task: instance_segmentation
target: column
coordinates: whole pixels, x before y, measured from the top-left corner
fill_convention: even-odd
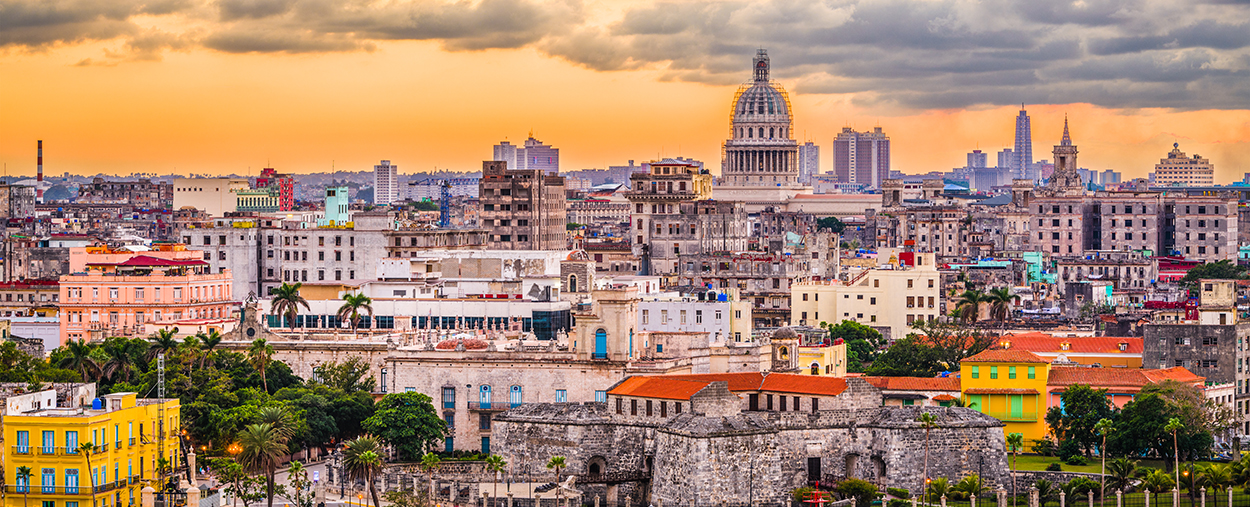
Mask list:
[[[1004,488],[1000,487],[997,491],[997,507],[1007,507],[1007,503],[1006,498],[1007,492]]]
[[[200,503],[201,490],[197,487],[193,485],[188,487],[186,491],[187,495],[187,507],[198,507]]]
[[[1116,507],[1123,507],[1123,491],[1118,489],[1116,492]]]
[[[154,507],[154,501],[155,489],[150,486],[142,488],[140,495],[141,501],[141,507]]]
[[[1066,495],[1063,491],[1059,491],[1059,507],[1066,507]]]

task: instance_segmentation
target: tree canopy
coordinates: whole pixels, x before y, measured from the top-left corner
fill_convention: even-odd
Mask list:
[[[820,326],[826,330],[830,343],[837,339],[841,339],[846,343],[848,371],[855,372],[863,372],[866,364],[873,363],[882,348],[886,345],[886,341],[880,332],[868,326],[853,321],[845,320],[835,326],[823,321]]]
[[[448,429],[443,419],[436,413],[430,397],[424,394],[415,392],[389,393],[376,405],[373,415],[363,421],[363,428],[370,433],[379,437],[394,447],[403,460],[418,460],[427,450],[435,447],[447,433]]]
[[[1099,420],[1114,417],[1106,389],[1096,390],[1087,385],[1075,384],[1067,387],[1061,396],[1061,406],[1051,406],[1045,416],[1045,421],[1053,433],[1060,442],[1075,442],[1086,455],[1090,455],[1093,448],[1100,444],[1101,438],[1095,430]]]
[[[817,225],[819,229],[827,229],[836,234],[840,234],[845,230],[846,225],[836,217],[826,217],[817,220]]]

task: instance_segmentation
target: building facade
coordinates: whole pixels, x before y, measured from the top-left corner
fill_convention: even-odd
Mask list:
[[[1214,184],[1214,169],[1208,158],[1202,158],[1197,154],[1189,157],[1179,149],[1179,143],[1174,143],[1174,148],[1155,166],[1155,170],[1150,175],[1150,181],[1155,184],[1169,186],[1206,186]]]
[[[799,176],[799,182],[806,185],[811,184],[813,176],[820,174],[819,157],[819,145],[809,141],[799,146],[798,150]]]
[[[792,307],[790,319],[791,325],[816,327],[822,322],[836,324],[845,321],[852,321],[878,329],[886,339],[895,340],[903,338],[910,332],[913,322],[934,320],[943,315],[940,274],[935,265],[935,255],[916,253],[915,266],[909,268],[896,266],[892,269],[872,269],[863,271],[846,282],[835,280],[807,281],[796,283],[791,287],[790,303]]]
[[[389,205],[399,199],[399,180],[398,167],[391,164],[389,160],[382,160],[379,164],[374,166],[374,203],[378,205]]]
[[[509,170],[504,162],[486,161],[483,165],[483,176],[479,183],[479,199],[481,206],[481,226],[492,231],[487,247],[493,249],[532,250],[552,250],[563,249],[568,245],[565,236],[567,220],[564,179],[538,169],[530,170]]]
[[[883,182],[889,177],[890,167],[890,138],[883,133],[882,127],[876,127],[870,132],[857,132],[850,127],[844,127],[833,142],[833,172],[840,182],[862,185],[866,188],[880,189]]]
[[[798,182],[798,146],[794,139],[791,105],[787,92],[777,83],[770,80],[770,61],[765,49],[760,49],[753,61],[754,79],[740,87],[734,98],[730,139],[723,144],[724,158],[722,165],[722,183],[727,186],[742,187],[766,187],[789,186]]]

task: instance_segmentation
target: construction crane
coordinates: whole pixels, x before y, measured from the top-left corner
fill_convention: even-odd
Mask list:
[[[439,220],[438,224],[439,228],[450,228],[450,209],[451,181],[446,179],[441,182],[440,189]]]

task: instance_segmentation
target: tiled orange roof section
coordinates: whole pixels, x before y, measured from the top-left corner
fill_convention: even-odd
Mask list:
[[[1197,383],[1205,381],[1205,377],[1199,376],[1182,367],[1171,367],[1173,368],[1143,370],[1143,373],[1154,382],[1159,382],[1169,379],[1187,383]]]
[[[1131,369],[1109,368],[1053,367],[1050,372],[1047,384],[1051,386],[1065,386],[1077,384],[1084,384],[1096,388],[1118,387],[1123,388],[1135,388],[1139,389],[1150,383],[1155,383],[1170,379],[1186,383],[1195,384],[1203,382],[1205,378],[1194,374],[1183,367],[1177,367],[1165,369]]]
[[[752,391],[759,390],[764,377],[763,373],[755,372],[748,372],[744,373],[702,374],[676,375],[665,375],[664,378],[705,382],[720,381],[727,381],[729,391]]]
[[[1035,352],[1097,353],[1113,353],[1140,354],[1144,351],[1143,339],[1138,337],[1057,337],[1045,333],[1032,332],[1007,335],[998,339],[995,349],[1024,350]],[[1120,343],[1126,344],[1126,350],[1120,351]],[[1063,349],[1063,343],[1068,343],[1068,349]]]
[[[847,387],[845,379],[836,377],[773,373],[764,378],[760,391],[832,396],[838,395],[845,391]]]
[[[613,395],[663,399],[686,400],[708,385],[712,381],[692,381],[660,376],[635,376],[627,379],[613,389],[608,393]]]
[[[932,391],[960,391],[960,379],[952,376],[943,378],[915,377],[864,377],[864,379],[878,389],[889,390]]]
[[[1004,363],[1047,363],[1050,362],[1029,351],[1012,349],[1006,350],[996,349],[998,350],[987,350],[968,358],[961,360],[965,362]]]
[[[935,401],[942,402],[955,400],[956,398],[950,395],[946,394],[941,394],[931,398]]]

